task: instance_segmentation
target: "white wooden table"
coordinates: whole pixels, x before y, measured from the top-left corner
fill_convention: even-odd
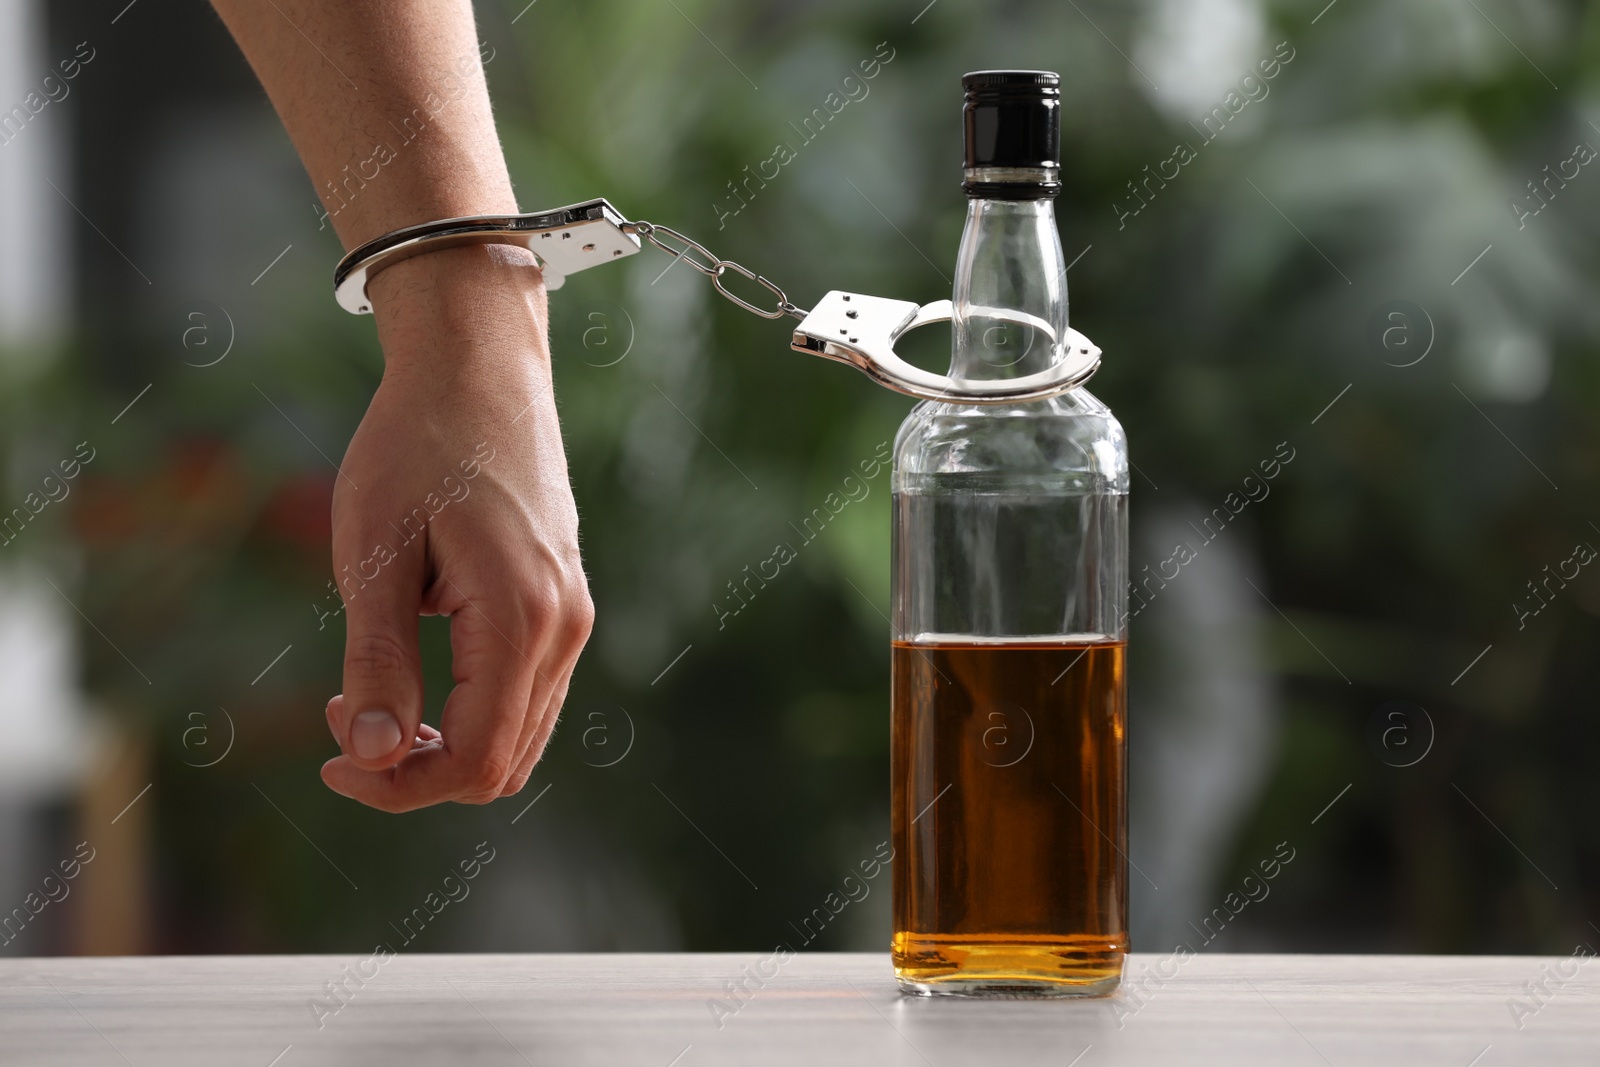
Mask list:
[[[802,954],[789,961],[739,1006],[724,998],[722,1013],[708,1006],[761,955],[402,955],[361,968],[361,957],[189,957],[85,959],[0,959],[0,1064],[7,1066],[251,1067],[570,1064],[693,1067],[711,1064],[1104,1065],[1405,1065],[1409,1067],[1498,1067],[1505,1064],[1600,1064],[1600,966],[1553,958],[1200,955],[1184,963],[1173,978],[1149,977],[1146,995],[1090,1001],[975,1001],[905,999],[894,988],[886,955]],[[321,1016],[308,1005],[348,968],[376,975]],[[1161,959],[1141,954],[1129,970],[1136,977]],[[1531,1000],[1523,986],[1543,981],[1550,994]],[[1519,1020],[1507,1002],[1523,1004]]]

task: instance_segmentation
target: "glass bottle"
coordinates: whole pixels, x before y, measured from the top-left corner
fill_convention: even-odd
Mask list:
[[[1106,406],[1081,387],[1051,399],[1007,406],[919,402],[899,428],[894,453],[892,704],[893,964],[902,990],[913,993],[1099,995],[1117,988],[1126,951],[1125,685],[1128,458],[1122,428]],[[1052,208],[1059,186],[1059,76],[1046,71],[985,71],[964,77],[968,212],[954,285],[952,378],[1018,377],[1052,366],[1067,319],[1066,268]]]

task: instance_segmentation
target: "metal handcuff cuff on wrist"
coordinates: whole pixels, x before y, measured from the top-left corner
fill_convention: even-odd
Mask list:
[[[736,262],[718,259],[700,244],[667,226],[626,219],[603,198],[561,208],[533,213],[473,216],[435,221],[399,229],[360,246],[342,258],[334,274],[337,303],[352,314],[371,314],[366,288],[371,276],[396,262],[442,248],[481,243],[513,244],[529,249],[538,260],[547,289],[559,289],[568,275],[642,250],[642,238],[711,278],[717,291],[743,309],[769,320],[789,315],[801,321],[790,342],[793,350],[849,364],[888,389],[920,399],[966,403],[1018,403],[1059,395],[1084,383],[1099,366],[1101,350],[1070,327],[1059,339],[1050,323],[1024,313],[994,308],[972,309],[983,317],[1025,325],[1037,330],[1057,347],[1057,358],[1048,370],[1009,379],[955,379],[916,368],[895,353],[895,343],[913,328],[953,318],[951,300],[924,304],[832,290],[809,312],[791,303],[781,287]],[[730,271],[767,289],[777,300],[771,310],[750,303],[724,285],[724,276]]]

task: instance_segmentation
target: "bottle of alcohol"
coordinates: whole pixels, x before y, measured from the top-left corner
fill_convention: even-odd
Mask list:
[[[1079,387],[1055,398],[1010,406],[919,402],[898,430],[893,472],[892,831],[895,848],[893,964],[902,989],[911,993],[1097,995],[1117,988],[1126,951],[1125,685],[1128,457],[1122,428],[1105,405]],[[952,377],[972,379],[1021,376],[1046,369],[1060,358],[1068,308],[1065,265],[1052,207],[1060,186],[1059,75],[1036,71],[983,71],[963,78],[967,214],[954,285]]]

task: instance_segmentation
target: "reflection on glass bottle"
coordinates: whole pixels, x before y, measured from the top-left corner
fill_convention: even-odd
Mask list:
[[[1081,388],[1049,400],[1013,405],[917,404],[898,431],[894,470],[892,827],[895,847],[893,964],[902,989],[915,993],[1097,995],[1117,987],[1126,950],[1125,654],[1128,460],[1122,429],[1107,407]],[[1023,376],[1052,366],[1067,322],[1066,271],[1052,206],[1059,187],[1059,77],[1047,72],[993,70],[964,77],[968,214],[955,278],[952,377],[973,379]]]

